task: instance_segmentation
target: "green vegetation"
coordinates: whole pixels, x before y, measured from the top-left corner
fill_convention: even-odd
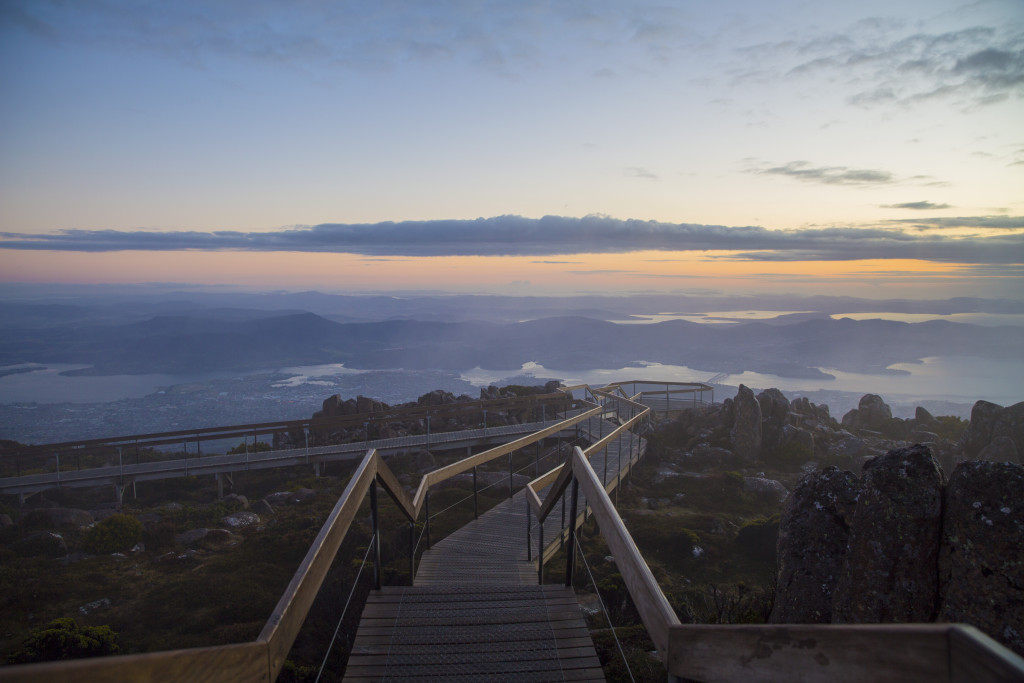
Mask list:
[[[115,514],[103,520],[89,529],[84,538],[83,547],[89,552],[97,554],[106,554],[125,551],[129,550],[143,538],[143,526],[135,517],[125,514]]]
[[[92,657],[116,654],[120,651],[117,634],[108,626],[79,626],[73,618],[60,618],[52,621],[44,627],[32,631],[24,641],[20,648],[7,657],[7,664],[15,664]]]

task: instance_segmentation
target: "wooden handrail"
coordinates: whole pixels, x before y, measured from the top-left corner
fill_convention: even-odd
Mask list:
[[[542,521],[573,476],[578,481],[642,620],[671,676],[713,681],[755,678],[768,681],[828,679],[836,681],[929,679],[955,681],[1024,681],[1024,660],[970,626],[955,624],[862,625],[747,625],[729,626],[681,625],[608,496],[609,485],[603,486],[588,457],[611,441],[608,436],[585,450],[575,446],[567,466],[559,466],[531,482],[527,492],[529,503]],[[275,681],[342,542],[372,484],[378,481],[412,522],[418,517],[428,487],[606,411],[599,405],[542,431],[424,475],[412,498],[376,450],[367,451],[257,639],[248,643],[6,667],[0,667],[0,682],[39,683],[57,679],[109,683],[128,680]],[[596,389],[597,393],[644,409],[612,432],[618,435],[649,414],[650,409],[635,402],[642,394],[627,399]],[[543,502],[536,491],[553,483]]]
[[[668,653],[669,628],[680,623],[675,613],[624,525],[605,489],[582,449],[575,447],[571,461],[572,471],[584,494],[623,579],[644,624],[659,653]]]

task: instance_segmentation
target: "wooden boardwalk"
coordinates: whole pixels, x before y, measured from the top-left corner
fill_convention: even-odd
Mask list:
[[[346,668],[345,681],[419,679],[525,681],[604,681],[602,670],[573,591],[561,585],[539,585],[536,558],[539,528],[529,511],[523,490],[424,551],[411,587],[388,587],[369,595]],[[643,442],[629,435],[590,458],[597,473],[608,472],[607,481],[613,481],[618,468],[624,471],[636,457]],[[556,508],[544,528],[544,547],[559,540],[561,515]],[[593,418],[580,428],[593,442],[613,428]],[[580,495],[576,514],[582,514],[587,502]],[[573,516],[566,510],[566,525]]]

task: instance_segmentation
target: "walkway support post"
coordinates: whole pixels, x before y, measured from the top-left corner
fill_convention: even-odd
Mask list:
[[[370,501],[371,513],[372,541],[374,549],[373,584],[375,590],[381,590],[380,571],[381,557],[380,538],[378,518],[377,491],[376,477],[370,482]]]
[[[571,488],[571,508],[569,530],[566,547],[566,568],[565,585],[572,588],[575,558],[575,533],[576,511],[578,500],[578,482],[574,473]]]
[[[538,584],[543,586],[544,554],[544,526],[543,521],[539,521],[538,526],[538,547],[537,551],[538,563]]]
[[[526,534],[528,557],[527,561],[532,563],[532,548],[531,525],[531,511],[529,501],[528,499],[523,499],[526,506]]]
[[[513,471],[512,454],[510,451],[508,455],[509,477],[509,498],[513,498],[513,485],[512,481],[513,475]]]
[[[425,495],[425,525],[426,547],[428,550],[430,547],[430,493],[428,489]]]
[[[473,474],[473,493],[474,515],[474,519],[478,519],[478,496],[477,473],[477,468],[475,465],[472,470]]]

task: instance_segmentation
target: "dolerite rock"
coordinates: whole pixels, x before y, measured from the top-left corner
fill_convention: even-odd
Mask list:
[[[907,448],[895,449],[864,464],[861,489],[853,519],[848,549],[833,601],[832,623],[929,622],[937,611],[938,585],[937,565],[942,519],[942,472],[927,446],[915,445]]]
[[[743,482],[743,490],[763,498],[773,500],[780,503],[785,500],[789,492],[782,483],[777,480],[760,477],[744,477]]]
[[[85,510],[69,508],[43,508],[32,512],[25,517],[27,523],[44,523],[55,528],[68,529],[76,529],[89,526],[96,521],[91,513]]]
[[[453,393],[442,390],[435,390],[419,397],[416,402],[418,406],[437,406],[450,404],[456,402],[456,398]]]
[[[860,400],[857,408],[846,413],[842,419],[842,427],[880,431],[893,419],[890,407],[884,402],[880,396],[872,394],[866,394]]]
[[[770,388],[757,395],[757,400],[760,408],[762,421],[762,450],[767,453],[773,451],[781,445],[782,439],[782,431],[787,422],[787,418],[790,408],[790,402],[778,388]]]
[[[1020,455],[1012,439],[1007,436],[997,436],[978,453],[977,459],[981,461],[998,462],[1004,462],[1021,464]]]
[[[979,401],[973,406],[969,425],[961,440],[962,449],[966,460],[978,459],[980,452],[999,437],[1007,437],[1013,440],[1017,454],[1024,452],[1024,401],[1005,408],[986,401]]]
[[[221,522],[229,528],[237,529],[244,528],[260,524],[262,519],[255,513],[250,511],[239,511],[226,516],[221,519]]]
[[[733,451],[743,461],[750,463],[756,462],[759,458],[762,438],[760,405],[750,389],[741,383],[734,401],[735,419],[730,434]]]
[[[951,476],[946,491],[942,542],[939,563],[940,598],[940,619],[949,622],[966,622],[984,631],[1018,653],[1024,655],[1024,467],[1018,464],[973,461],[960,464]]]
[[[67,545],[62,535],[58,533],[49,531],[40,531],[28,535],[10,545],[10,550],[23,557],[60,557],[67,554]]]
[[[380,412],[388,409],[387,403],[386,404],[371,398],[360,395],[356,399],[356,412],[361,414],[365,413]]]
[[[850,472],[829,467],[805,477],[797,486],[787,500],[781,518],[777,548],[779,567],[776,599],[770,619],[770,623],[829,623],[833,612],[833,593],[839,577],[845,555],[859,488],[858,478]]]

